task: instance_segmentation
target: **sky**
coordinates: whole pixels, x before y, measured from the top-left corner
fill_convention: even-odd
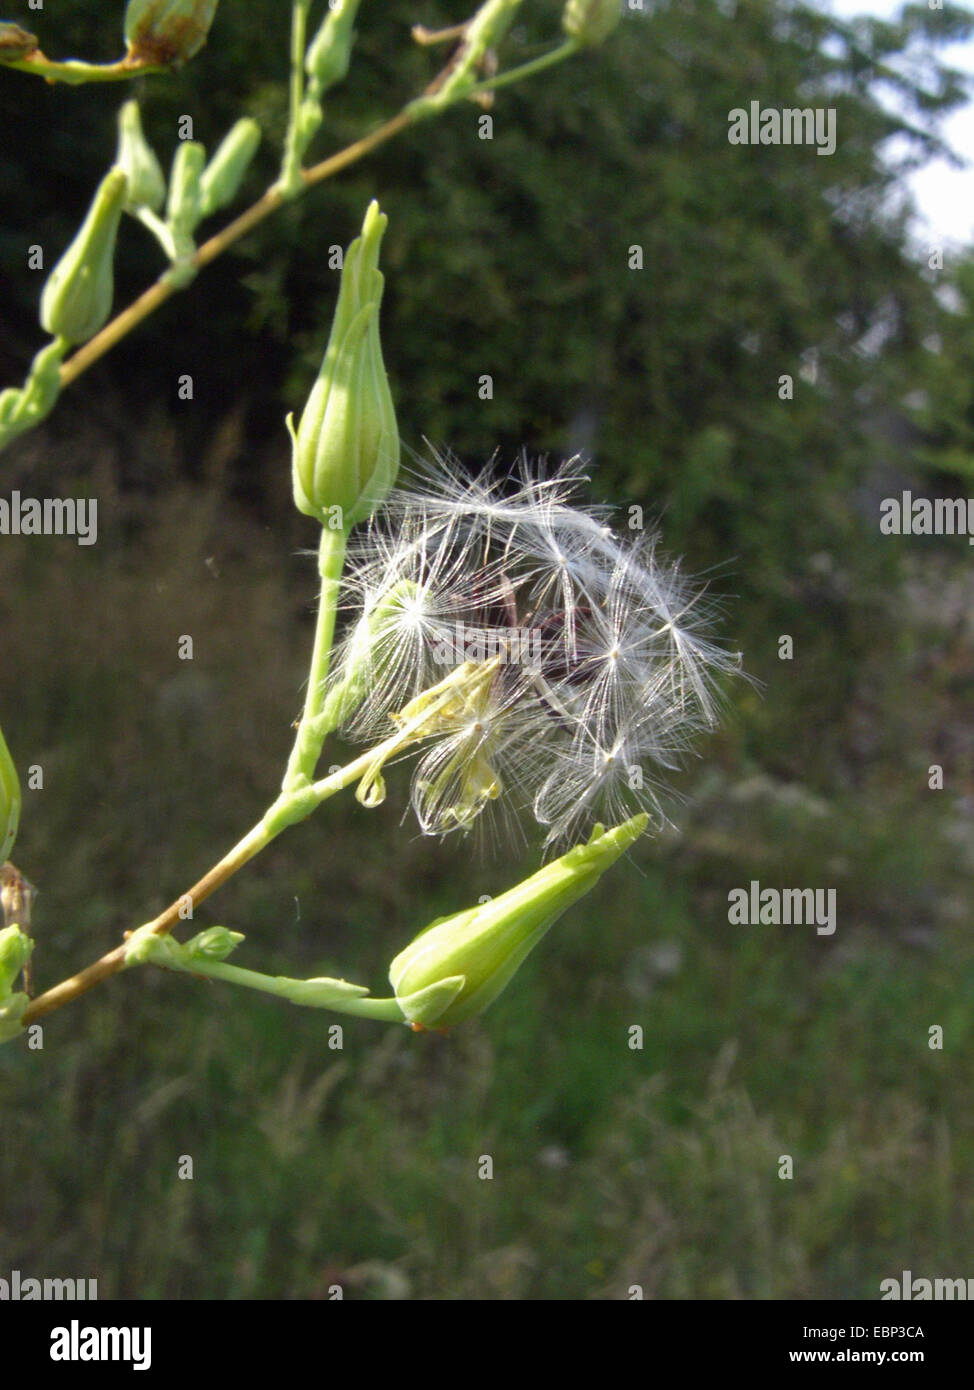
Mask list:
[[[968,167],[957,171],[940,159],[912,176],[910,183],[921,214],[916,234],[928,237],[931,244],[961,244],[974,241],[974,102],[970,102],[943,125],[948,142],[968,161]],[[902,0],[817,0],[821,7],[843,17],[866,14],[881,18],[894,18],[902,9]],[[974,74],[974,40],[941,48],[938,53],[944,62]],[[966,0],[969,8],[973,7],[970,0]]]

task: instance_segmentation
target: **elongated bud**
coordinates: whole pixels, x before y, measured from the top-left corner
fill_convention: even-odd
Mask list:
[[[287,417],[292,440],[294,498],[298,509],[325,524],[332,508],[340,508],[345,531],[368,516],[384,499],[399,472],[400,446],[394,407],[382,357],[378,321],[385,278],[377,268],[381,239],[388,221],[374,200],[366,212],[361,236],[353,241],[346,254],[330,337],[319,374],[295,432],[291,416]]]
[[[338,0],[336,6],[330,9],[307,50],[305,61],[305,68],[317,96],[343,80],[349,68],[354,24],[360,0]]]
[[[84,342],[98,332],[110,315],[113,296],[113,264],[117,232],[127,192],[127,178],[123,170],[113,169],[102,180],[84,222],[76,236],[48,278],[41,296],[40,319],[43,328],[53,336],[62,337],[72,343]]]
[[[129,0],[125,13],[124,32],[130,59],[142,62],[176,67],[195,55],[204,44],[215,16],[218,0]]]
[[[133,212],[140,207],[147,207],[157,213],[165,200],[166,190],[165,178],[157,157],[145,138],[142,128],[140,112],[137,101],[131,100],[124,103],[118,114],[119,140],[116,167],[122,169],[128,180],[127,194],[124,205],[126,211]]]
[[[450,1026],[483,1011],[504,988],[525,958],[565,910],[591,889],[608,867],[632,844],[646,826],[647,816],[642,814],[609,831],[598,825],[588,843],[578,846],[499,897],[480,906],[435,921],[392,961],[389,980],[407,1020],[421,1026]],[[463,983],[444,1007],[441,996],[433,1004],[408,997],[441,983],[463,979]]]
[[[202,172],[199,185],[200,217],[206,217],[233,200],[260,143],[261,131],[258,122],[251,118],[241,118],[231,128]]]
[[[621,21],[621,0],[568,0],[563,13],[562,23],[564,31],[582,45],[595,46],[602,43]]]
[[[7,860],[14,845],[18,828],[21,806],[21,791],[18,776],[1,729],[0,732],[0,864]]]
[[[192,140],[179,143],[174,156],[171,169],[167,210],[167,220],[177,241],[191,237],[201,217],[201,179],[206,160],[205,147],[201,144]]]

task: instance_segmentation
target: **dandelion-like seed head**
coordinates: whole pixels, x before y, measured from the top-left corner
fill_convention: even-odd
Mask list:
[[[436,836],[470,828],[490,805],[503,802],[542,824],[552,846],[601,819],[619,820],[645,808],[664,823],[659,770],[677,768],[698,734],[717,723],[722,679],[740,660],[706,635],[714,614],[702,591],[685,580],[678,567],[659,560],[654,536],[619,537],[612,531],[609,510],[581,500],[586,478],[572,461],[553,471],[531,474],[525,461],[512,479],[497,471],[470,478],[450,457],[437,457],[389,495],[383,507],[352,540],[341,600],[351,619],[329,678],[348,735],[380,746],[368,796],[380,800],[381,766],[391,758],[419,752],[410,798],[422,831]]]

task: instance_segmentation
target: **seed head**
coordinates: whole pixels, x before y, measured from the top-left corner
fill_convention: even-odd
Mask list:
[[[585,479],[574,462],[532,476],[525,462],[513,481],[497,470],[471,479],[451,459],[438,458],[388,495],[384,506],[352,540],[342,598],[353,619],[333,667],[331,699],[344,699],[345,731],[351,738],[387,742],[368,795],[375,801],[381,765],[391,757],[422,750],[413,778],[412,803],[424,834],[468,829],[489,805],[502,803],[526,813],[546,828],[548,845],[558,844],[599,820],[617,821],[645,809],[666,821],[659,797],[659,770],[677,767],[696,734],[716,724],[721,678],[740,661],[705,636],[708,614],[703,595],[658,556],[655,537],[623,539],[612,531],[607,510],[579,500]]]

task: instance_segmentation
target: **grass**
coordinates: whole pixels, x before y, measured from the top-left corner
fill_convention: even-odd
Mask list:
[[[903,1271],[967,1277],[974,1201],[974,1089],[969,866],[957,851],[958,801],[924,785],[932,728],[959,714],[963,688],[942,680],[917,693],[908,644],[867,689],[907,751],[895,776],[883,750],[842,785],[811,791],[763,773],[748,733],[748,695],[733,730],[687,783],[681,833],[642,847],[559,925],[487,1016],[443,1038],[308,1012],[206,983],[138,970],[45,1021],[41,1052],[16,1043],[0,1050],[0,1271],[98,1278],[100,1297],[270,1297],[457,1298],[630,1298],[877,1298],[880,1280]],[[277,784],[297,708],[314,590],[312,562],[260,525],[210,485],[167,492],[137,516],[104,483],[99,546],[80,552],[67,541],[6,541],[0,551],[0,603],[6,658],[0,671],[0,709],[15,758],[44,768],[44,791],[28,793],[16,861],[42,889],[35,910],[41,988],[101,952],[180,891],[259,814]],[[331,802],[220,893],[197,925],[219,921],[247,933],[240,961],[273,972],[342,974],[381,989],[389,958],[430,918],[511,884],[531,861],[460,858],[400,825],[403,783],[377,813]],[[726,893],[754,877],[767,884],[835,886],[840,926],[830,939],[807,927],[730,927]],[[176,660],[179,635],[194,636],[194,662]],[[930,1026],[944,1027],[943,1050],[928,1047]]]

